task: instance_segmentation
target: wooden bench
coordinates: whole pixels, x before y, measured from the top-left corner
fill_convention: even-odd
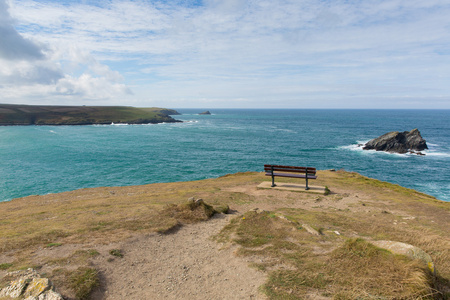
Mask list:
[[[280,177],[303,178],[306,180],[306,190],[309,190],[308,183],[308,179],[317,179],[316,172],[316,168],[304,167],[291,166],[273,165],[264,165],[265,175],[272,177],[272,187],[276,187],[274,180],[276,176]]]

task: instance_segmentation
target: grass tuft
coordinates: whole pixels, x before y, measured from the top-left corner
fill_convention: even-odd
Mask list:
[[[62,243],[50,243],[45,246],[45,248],[47,248],[58,247],[62,245]]]
[[[3,263],[1,264],[0,265],[0,270],[6,270],[12,267],[14,265],[11,263]]]
[[[110,255],[118,257],[123,258],[124,256],[121,250],[119,249],[113,249],[109,251],[109,253]]]
[[[99,280],[98,273],[95,269],[87,267],[79,267],[70,277],[70,287],[74,290],[76,298],[80,300],[88,299],[88,297],[94,288],[99,285]]]
[[[199,199],[200,200],[191,200],[186,203],[182,204],[172,204],[168,205],[163,209],[162,214],[169,218],[178,220],[183,223],[193,223],[201,221],[205,221],[212,217],[216,212],[213,207],[205,203],[203,200]]]

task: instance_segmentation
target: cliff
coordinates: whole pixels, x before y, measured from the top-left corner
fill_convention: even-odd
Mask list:
[[[180,114],[174,110],[162,108],[139,108],[123,106],[55,106],[33,105],[22,105],[0,104],[0,125],[82,125],[105,124],[117,123],[140,124],[153,124],[167,122],[182,122],[172,118],[170,115]]]

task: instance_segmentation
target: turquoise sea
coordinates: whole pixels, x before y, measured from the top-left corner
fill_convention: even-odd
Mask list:
[[[183,181],[211,178],[242,171],[263,171],[263,164],[282,164],[315,167],[319,169],[343,169],[418,190],[450,202],[450,110],[338,110],[210,109],[213,115],[197,115],[207,109],[177,109],[182,115],[173,117],[186,122],[181,123],[149,125],[59,126],[14,126],[0,127],[0,201],[31,195],[53,193],[89,187],[137,185],[160,182]],[[372,151],[363,151],[357,145],[391,131],[407,131],[418,128],[430,147],[425,156],[390,154]]]

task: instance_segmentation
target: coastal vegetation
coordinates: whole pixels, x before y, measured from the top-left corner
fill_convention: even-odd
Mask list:
[[[450,242],[448,234],[450,219],[450,204],[407,188],[344,171],[319,171],[315,184],[328,187],[328,195],[257,188],[258,183],[269,180],[263,173],[240,173],[199,181],[150,184],[143,186],[111,187],[85,189],[62,193],[27,197],[0,203],[0,278],[9,272],[32,267],[50,278],[66,299],[86,299],[102,285],[102,277],[98,270],[99,265],[125,259],[127,255],[120,247],[122,242],[132,243],[134,237],[156,233],[176,238],[178,228],[198,222],[205,222],[219,210],[232,212],[234,218],[213,238],[222,248],[237,247],[236,255],[246,259],[250,266],[266,274],[267,280],[259,289],[270,299],[302,299],[306,298],[337,299],[447,299],[450,295]],[[394,241],[416,246],[429,254],[433,262],[433,269],[422,260],[400,255],[375,246],[372,242],[380,240]],[[297,179],[283,179],[289,183],[298,183]],[[0,284],[0,289],[7,284],[4,279]]]
[[[151,124],[167,122],[180,122],[169,116],[180,114],[174,110],[162,108],[140,108],[121,106],[57,106],[0,104],[0,125],[81,125],[104,124],[118,123],[137,124]]]

